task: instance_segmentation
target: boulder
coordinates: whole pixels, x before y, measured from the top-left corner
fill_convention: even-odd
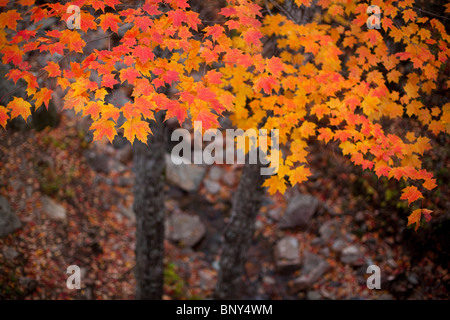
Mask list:
[[[350,246],[345,247],[341,252],[340,260],[344,263],[354,265],[360,265],[364,264],[363,255],[361,251],[358,247],[354,245],[350,245]]]
[[[218,182],[207,179],[205,179],[204,182],[205,189],[209,192],[207,193],[216,194],[220,191],[221,187],[219,183]]]
[[[293,295],[297,292],[302,290],[306,290],[312,287],[329,269],[329,265],[327,261],[321,257],[315,254],[305,251],[303,259],[303,264],[300,277],[293,280],[289,285],[289,290]]]
[[[182,189],[186,191],[195,192],[197,191],[206,172],[206,168],[202,166],[193,164],[181,164],[177,165],[173,163],[172,159],[170,154],[166,154],[166,177],[168,182],[173,185],[177,186]],[[179,158],[178,156],[172,155],[172,157]]]
[[[212,166],[210,170],[209,171],[209,179],[213,181],[217,181],[220,180],[224,173],[224,170],[221,168],[216,166]]]
[[[203,224],[198,216],[190,215],[182,213],[173,213],[169,218],[167,222],[167,227],[168,229],[166,233],[168,235],[169,239],[183,247],[192,247],[196,245],[205,235],[206,231],[205,225]]]
[[[297,227],[304,228],[308,227],[311,219],[316,212],[318,208],[319,204],[319,200],[315,197],[310,195],[304,195],[300,194],[295,196],[290,200],[288,204],[284,215],[280,221],[278,225],[281,229],[295,228]]]
[[[281,273],[288,273],[293,271],[299,268],[301,263],[299,250],[299,246],[298,239],[288,236],[278,241],[275,248],[275,260],[277,271]]]
[[[50,219],[55,220],[61,221],[65,221],[67,217],[66,213],[66,209],[61,205],[55,202],[54,200],[47,196],[42,196],[40,200],[41,200],[43,212],[44,211]]]
[[[5,246],[2,251],[2,252],[4,256],[7,260],[14,260],[19,254],[15,249],[11,247]]]
[[[336,221],[330,220],[332,221],[327,221],[322,225],[320,226],[319,231],[320,236],[324,242],[324,243],[328,243],[331,239],[340,236],[339,223]]]
[[[21,227],[21,222],[17,215],[13,212],[9,203],[7,199],[1,196],[0,197],[0,237],[4,237]]]

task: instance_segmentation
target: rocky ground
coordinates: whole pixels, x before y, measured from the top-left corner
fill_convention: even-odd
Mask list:
[[[430,157],[440,187],[427,195],[424,205],[435,210],[432,223],[422,226],[417,233],[406,227],[408,210],[406,204],[398,200],[400,185],[385,179],[379,180],[372,174],[352,167],[333,145],[327,148],[312,143],[309,159],[314,176],[306,183],[284,195],[267,196],[256,222],[256,231],[245,268],[244,286],[235,298],[271,299],[448,299],[449,286],[448,191],[448,139],[436,142]],[[81,121],[63,114],[59,127],[40,131],[0,131],[0,299],[133,299],[135,282],[133,274],[134,260],[134,232],[132,152],[130,145],[119,139],[112,145],[106,142],[92,143]],[[222,231],[229,215],[232,196],[238,185],[241,165],[190,165],[174,166],[168,160],[167,193],[165,299],[210,299],[217,276]],[[82,269],[82,290],[66,289],[67,267],[74,264]],[[366,285],[368,265],[379,265],[381,272],[381,290],[369,290]]]

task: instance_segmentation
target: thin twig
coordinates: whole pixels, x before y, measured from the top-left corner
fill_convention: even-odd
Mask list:
[[[415,7],[413,7],[413,9],[418,10],[427,14],[433,15],[439,17],[443,19],[450,20],[450,18],[445,17],[431,12]]]
[[[274,1],[273,0],[269,0],[271,3],[281,11],[289,18],[296,23],[299,24],[299,22],[284,8]]]

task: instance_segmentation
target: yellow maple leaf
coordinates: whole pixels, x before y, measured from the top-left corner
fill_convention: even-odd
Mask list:
[[[294,169],[289,172],[289,180],[292,186],[294,186],[298,183],[299,184],[303,182],[304,181],[308,180],[308,177],[312,174],[309,168],[307,168],[303,165],[300,166]]]
[[[151,130],[148,123],[149,122],[143,121],[138,117],[134,117],[136,118],[129,119],[120,127],[124,129],[124,134],[123,134],[126,139],[130,141],[131,144],[133,144],[135,137],[142,142],[146,144],[147,140],[148,134],[151,134]]]

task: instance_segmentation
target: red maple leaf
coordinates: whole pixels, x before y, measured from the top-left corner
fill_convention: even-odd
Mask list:
[[[116,81],[113,74],[105,74],[107,75],[103,75],[101,84],[102,88],[103,86],[106,87],[113,88],[113,86],[118,83],[117,79]]]

